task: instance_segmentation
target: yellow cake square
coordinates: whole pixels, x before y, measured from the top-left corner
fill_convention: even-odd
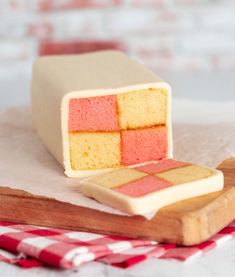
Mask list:
[[[173,184],[177,184],[186,183],[198,180],[207,178],[213,175],[214,173],[210,168],[199,166],[201,165],[192,165],[188,166],[174,169],[160,173],[154,175],[158,177],[159,177]]]
[[[134,169],[128,168],[123,168],[121,169],[112,171],[105,174],[100,175],[93,178],[92,177],[92,182],[103,186],[109,188],[115,188],[127,183],[134,181],[143,177],[147,175],[147,174]]]
[[[120,134],[117,132],[98,132],[94,133],[84,132],[78,133],[69,133],[70,152],[70,156],[71,166],[74,170],[87,170],[97,168],[99,169],[111,167],[116,167],[120,166]]]
[[[117,100],[119,116],[119,125],[121,129],[129,129],[147,127],[159,125],[165,125],[167,122],[167,99],[168,97],[166,89],[148,89],[136,91],[131,92],[117,95]]]

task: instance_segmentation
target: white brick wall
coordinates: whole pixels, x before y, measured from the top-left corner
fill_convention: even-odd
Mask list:
[[[29,74],[31,61],[39,54],[58,53],[77,53],[105,48],[120,48],[149,66],[154,70],[159,72],[180,71],[198,71],[235,70],[235,0],[229,0],[90,0],[0,0],[0,79],[13,74],[8,71],[16,72],[21,69]]]

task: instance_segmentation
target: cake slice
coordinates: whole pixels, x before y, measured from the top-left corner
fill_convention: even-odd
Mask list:
[[[66,174],[71,177],[82,177],[99,173],[113,169],[138,164],[144,164],[151,161],[158,161],[172,156],[171,112],[170,108],[171,90],[168,84],[164,82],[149,70],[120,52],[116,51],[104,51],[88,54],[41,57],[36,61],[33,68],[32,89],[32,108],[34,125],[38,133],[49,150],[64,167]]]
[[[165,159],[157,163],[150,163],[146,165],[129,168],[124,168],[116,170],[100,175],[86,179],[81,182],[81,189],[83,194],[93,198],[104,204],[108,205],[127,213],[135,215],[142,215],[178,201],[218,191],[223,189],[224,181],[223,174],[221,171],[198,165],[169,159]]]

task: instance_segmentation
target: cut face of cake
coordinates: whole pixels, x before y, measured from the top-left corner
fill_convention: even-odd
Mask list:
[[[38,59],[34,66],[32,88],[32,99],[34,126],[47,147],[59,162],[64,166],[66,174],[71,177],[82,177],[92,175],[120,167],[146,163],[172,157],[171,111],[170,107],[171,91],[169,86],[150,71],[143,66],[130,59],[120,52],[112,51],[104,51],[91,54],[45,57]]]
[[[117,95],[95,97],[72,99],[69,102],[69,119],[68,123],[69,129],[70,161],[72,170],[90,170],[106,168],[112,168],[129,165],[138,164],[150,161],[160,160],[166,157],[168,153],[167,132],[166,121],[167,123],[167,91],[163,89],[151,89],[125,93]]]
[[[223,175],[221,171],[202,166],[174,160],[170,159],[166,159],[157,163],[151,163],[143,166],[139,166],[131,168],[124,168],[112,171],[98,176],[83,180],[81,184],[82,193],[87,196],[95,199],[100,202],[130,214],[143,215],[147,213],[178,201],[206,194],[217,191],[222,190],[224,182]]]

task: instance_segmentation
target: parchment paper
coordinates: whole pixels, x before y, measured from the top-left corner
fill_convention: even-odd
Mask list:
[[[66,177],[60,164],[51,156],[38,137],[31,124],[31,113],[29,108],[22,107],[13,108],[0,112],[0,185],[6,187],[20,189],[30,193],[56,199],[60,201],[69,203],[115,214],[126,215],[117,210],[101,204],[78,193],[73,189],[78,185],[79,180]],[[227,123],[206,124],[200,125],[180,123],[175,123],[173,128],[174,134],[174,149],[175,158],[198,163],[214,167],[218,165],[223,160],[235,155],[235,121]],[[150,219],[154,213],[145,216]]]

